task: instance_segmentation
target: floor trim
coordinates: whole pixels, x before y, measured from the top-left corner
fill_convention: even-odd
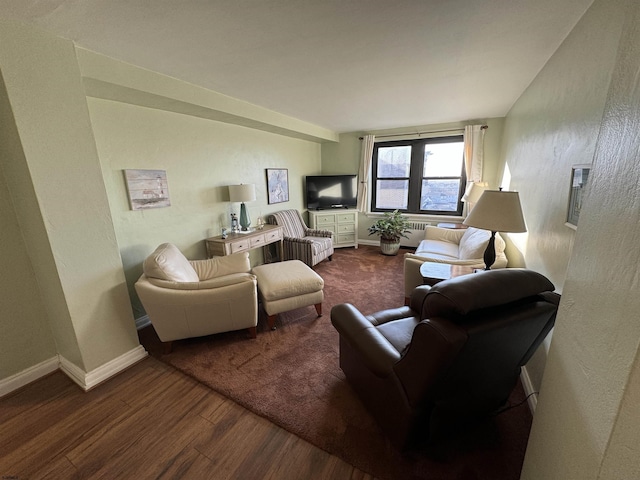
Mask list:
[[[60,355],[60,369],[85,391],[88,391],[103,382],[116,375],[130,366],[147,357],[148,353],[141,345],[89,372],[86,372]]]
[[[57,370],[58,370],[60,364],[58,354],[56,356],[42,362],[26,369],[5,379],[0,380],[0,398],[21,388],[32,382],[37,380]]]

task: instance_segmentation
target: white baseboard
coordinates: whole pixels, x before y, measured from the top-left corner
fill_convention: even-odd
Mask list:
[[[135,320],[136,329],[139,330],[148,326],[151,325],[150,319],[149,319],[148,315],[145,315],[141,317],[136,319]]]
[[[54,357],[44,361],[25,370],[0,381],[0,398],[26,385],[55,371],[58,370],[60,362],[59,361],[58,354]]]
[[[148,354],[144,347],[140,345],[139,346],[120,356],[89,372],[86,372],[60,355],[60,369],[85,391],[89,390],[119,373],[130,366],[145,358]]]
[[[521,370],[521,374],[520,376],[523,387],[525,394],[528,398],[527,400],[531,413],[534,414],[537,406],[537,394],[535,389],[532,383],[526,367],[525,365]]]

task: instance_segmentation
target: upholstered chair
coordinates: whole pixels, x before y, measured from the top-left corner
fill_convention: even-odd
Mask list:
[[[331,261],[334,250],[332,236],[332,232],[327,230],[317,230],[308,228],[298,210],[292,209],[280,211],[272,214],[268,217],[269,223],[283,226],[284,234],[283,244],[284,254],[284,260],[300,260],[311,267],[327,258]]]
[[[336,305],[331,312],[332,323],[339,332],[340,365],[349,383],[378,422],[394,446],[405,450],[421,441],[434,440],[456,422],[490,414],[503,406],[517,383],[521,370],[554,325],[559,299],[550,280],[535,272],[522,269],[500,269],[471,274],[444,281],[432,286],[419,286],[412,293],[409,305],[364,316],[351,304]]]
[[[143,273],[135,285],[136,291],[160,340],[165,343],[165,350],[170,351],[173,340],[210,335],[221,332],[247,329],[250,337],[255,338],[258,315],[257,306],[257,290],[256,277],[250,273],[249,253],[245,252],[204,260],[188,261],[177,247],[168,242],[159,246],[143,263]]]

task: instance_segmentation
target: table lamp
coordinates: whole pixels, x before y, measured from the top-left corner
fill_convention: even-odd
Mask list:
[[[241,202],[240,217],[240,225],[242,231],[248,231],[251,221],[244,202],[256,201],[255,184],[241,184],[239,185],[230,185],[229,190],[230,202]]]
[[[496,232],[510,232],[515,233],[522,232],[526,232],[526,227],[523,216],[518,192],[510,191],[505,191],[501,190],[485,190],[480,197],[472,210],[463,222],[465,225],[491,231],[491,236],[484,254],[485,270],[489,270],[495,261],[495,236]]]

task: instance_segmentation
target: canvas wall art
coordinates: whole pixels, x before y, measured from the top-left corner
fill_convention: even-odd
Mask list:
[[[140,170],[128,169],[124,170],[125,178],[131,210],[136,210],[167,207],[171,205],[169,195],[166,170]]]

